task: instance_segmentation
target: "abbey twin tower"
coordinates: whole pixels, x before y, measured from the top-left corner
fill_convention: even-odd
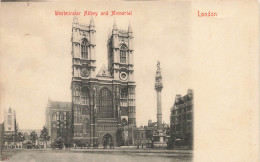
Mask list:
[[[96,46],[95,37],[96,33],[94,21],[91,17],[90,25],[83,25],[79,23],[77,17],[74,17],[72,27],[72,35],[71,39],[72,45],[72,80],[71,84],[72,102],[72,132],[73,140],[79,140],[95,144],[96,143],[102,143],[113,142],[118,145],[120,145],[130,137],[129,127],[132,128],[136,126],[136,122],[135,91],[134,70],[133,57],[134,53],[133,46],[133,35],[130,23],[127,30],[118,29],[116,23],[114,22],[113,28],[108,37],[107,44],[107,53],[108,65],[107,67],[103,66],[97,73],[96,64]],[[106,54],[100,54],[102,55],[106,56]]]

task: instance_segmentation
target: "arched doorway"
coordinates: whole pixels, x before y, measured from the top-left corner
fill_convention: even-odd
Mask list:
[[[104,135],[103,138],[103,146],[105,147],[111,143],[113,142],[112,135],[108,133]]]

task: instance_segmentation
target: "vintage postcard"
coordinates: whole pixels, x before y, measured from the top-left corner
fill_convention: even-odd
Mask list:
[[[0,135],[1,161],[111,161],[216,161],[259,161],[259,16],[259,1],[250,1],[84,1],[1,1],[0,6]]]

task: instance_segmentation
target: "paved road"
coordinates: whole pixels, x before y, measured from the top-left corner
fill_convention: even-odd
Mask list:
[[[142,151],[138,152],[128,151],[130,152],[112,151],[95,151],[73,150],[69,150],[71,151],[65,150],[24,150],[20,151],[9,159],[9,161],[13,161],[17,162],[21,161],[32,162],[57,162],[61,161],[68,162],[73,162],[71,161],[80,162],[84,161],[91,162],[100,162],[98,161],[105,162],[137,162],[141,161],[156,162],[161,161],[165,162],[180,161],[192,161],[192,153],[178,152],[146,152]]]

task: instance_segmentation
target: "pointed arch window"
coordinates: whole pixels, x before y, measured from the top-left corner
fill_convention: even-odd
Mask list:
[[[87,109],[88,108],[84,107],[82,109],[82,115],[87,115]]]
[[[88,119],[86,117],[83,122],[83,133],[89,133],[90,131],[90,123]]]
[[[127,94],[128,96],[127,89],[128,88],[125,88],[121,89],[121,99],[127,99]]]
[[[87,88],[83,88],[81,92],[81,104],[85,105],[89,105],[89,90]]]
[[[79,104],[80,102],[80,92],[79,87],[74,87],[73,96],[74,94],[73,99],[74,104]]]
[[[112,96],[110,92],[106,89],[105,88],[101,90],[99,94],[99,101],[98,116],[101,118],[113,118],[113,111],[112,100]]]
[[[126,63],[126,54],[127,48],[125,44],[123,44],[120,49],[120,63]]]
[[[87,39],[83,39],[83,40],[81,44],[81,58],[87,59],[88,57],[88,43]]]
[[[56,121],[56,113],[53,113],[52,118],[53,121]]]
[[[122,90],[121,88],[120,99],[120,106],[127,106],[128,104],[127,103],[128,93],[127,88],[123,88]]]

